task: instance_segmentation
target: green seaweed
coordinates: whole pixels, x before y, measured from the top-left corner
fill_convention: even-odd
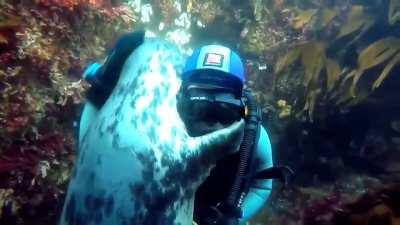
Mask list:
[[[387,76],[392,68],[399,62],[400,43],[400,39],[393,37],[388,37],[379,40],[373,43],[361,52],[358,58],[358,67],[355,72],[351,72],[348,76],[353,77],[351,89],[352,96],[356,96],[356,86],[359,80],[366,70],[375,66],[385,63],[385,67],[383,71],[373,85],[373,89],[379,87],[383,81]],[[390,62],[387,61],[391,58]],[[393,58],[396,54],[398,55]]]
[[[345,24],[341,27],[339,35],[336,38],[338,39],[346,36],[358,31],[358,32],[362,33],[364,31],[368,29],[373,25],[374,19],[372,16],[366,13],[365,12],[364,6],[360,5],[356,5],[352,6],[348,15],[348,17]]]
[[[328,100],[342,106],[353,106],[363,102],[376,89],[382,85],[394,67],[400,63],[400,38],[392,36],[385,36],[378,39],[367,39],[365,35],[377,27],[373,25],[383,20],[380,14],[371,14],[373,5],[350,5],[351,6],[342,19],[337,8],[327,8],[323,6],[316,9],[294,10],[295,18],[292,22],[295,28],[301,28],[307,24],[311,25],[312,37],[300,44],[296,44],[285,54],[277,60],[275,72],[278,76],[285,71],[289,72],[295,70],[303,71],[302,82],[304,91],[302,105],[300,112],[307,112],[311,121],[313,112],[319,103],[324,104],[323,102],[316,103],[317,99],[324,101]],[[388,23],[379,26],[388,26],[389,31],[400,18],[400,0],[390,0],[388,10]],[[357,62],[356,66],[341,65],[341,61],[346,63],[345,55],[354,54],[355,45],[357,49]],[[339,45],[341,49],[328,57],[327,53],[328,49],[336,49]],[[332,31],[330,24],[336,24],[336,33],[330,33],[327,37],[323,34]],[[369,46],[363,47],[357,41],[368,40]],[[372,79],[372,82],[359,82],[368,74],[367,80]],[[375,74],[370,74],[378,67],[383,69]],[[314,15],[317,19],[311,19]]]
[[[316,9],[312,9],[306,10],[297,9],[294,11],[297,11],[296,16],[291,22],[292,27],[296,29],[300,29],[302,28],[309,23],[310,23],[311,20],[316,13],[317,11]]]
[[[398,0],[390,0],[389,10],[388,15],[388,20],[389,24],[393,25],[399,21],[400,21],[400,1]]]
[[[313,112],[316,106],[316,101],[319,95],[323,92],[323,88],[319,86],[319,85],[326,75],[326,81],[325,86],[328,91],[332,90],[336,82],[339,80],[341,72],[341,68],[338,62],[333,59],[326,56],[326,44],[321,42],[312,42],[297,46],[296,46],[284,55],[277,63],[275,73],[279,75],[281,73],[297,62],[303,67],[304,71],[302,83],[306,91],[305,98],[305,104],[301,110],[308,112],[310,121],[313,121]]]

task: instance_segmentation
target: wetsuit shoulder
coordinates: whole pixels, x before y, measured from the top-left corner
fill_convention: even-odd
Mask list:
[[[260,135],[258,140],[257,147],[254,157],[256,161],[254,162],[254,166],[256,166],[255,171],[257,171],[268,168],[273,166],[273,161],[272,148],[269,136],[267,130],[263,127],[265,126],[261,126],[260,129]]]

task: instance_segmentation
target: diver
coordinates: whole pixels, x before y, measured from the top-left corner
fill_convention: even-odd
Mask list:
[[[180,115],[185,124],[188,134],[192,136],[199,136],[227,126],[235,121],[245,117],[249,110],[245,104],[244,94],[249,91],[243,89],[245,80],[243,64],[238,54],[225,46],[217,45],[206,45],[194,51],[192,55],[188,58],[182,76],[182,84],[178,96],[177,108]],[[234,206],[228,210],[237,212],[230,216],[234,218],[233,222],[217,222],[219,216],[223,217],[223,203],[229,196],[230,191],[237,175],[237,169],[240,159],[240,153],[238,152],[220,160],[212,170],[209,176],[196,192],[194,211],[194,220],[198,225],[219,224],[236,224],[244,224],[255,215],[265,204],[271,192],[272,184],[272,179],[247,179],[247,188],[241,187],[246,194],[239,197],[242,202],[240,207]],[[254,150],[254,154],[250,161],[247,169],[253,173],[269,168],[273,166],[271,145],[266,129],[260,125],[261,119],[260,111],[256,111],[254,116],[256,117],[255,126],[251,127],[254,131]]]
[[[196,192],[194,211],[194,221],[199,225],[227,225],[244,224],[256,215],[264,206],[272,190],[272,179],[277,178],[287,181],[292,172],[288,167],[273,167],[271,144],[266,130],[261,124],[261,114],[250,91],[244,89],[245,78],[243,64],[238,54],[225,46],[217,45],[208,45],[195,50],[192,55],[188,57],[182,76],[181,88],[177,94],[177,110],[190,136],[199,136],[228,126],[237,120],[245,118],[246,123],[244,135],[240,149],[235,153],[219,160],[211,171],[209,176]],[[85,69],[84,78],[92,85],[87,94],[87,98],[98,110],[105,103],[117,81],[125,60],[144,40],[145,31],[138,31],[122,36],[102,64],[92,63]],[[81,113],[87,115],[91,112],[89,109]],[[84,120],[80,128],[87,126]],[[89,116],[81,116],[82,119]]]

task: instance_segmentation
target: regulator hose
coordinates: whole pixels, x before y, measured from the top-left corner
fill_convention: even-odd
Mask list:
[[[261,112],[254,98],[249,90],[243,90],[243,100],[245,104],[245,122],[244,134],[239,151],[239,161],[235,178],[233,182],[228,196],[226,200],[217,204],[217,206],[211,206],[208,211],[208,215],[204,219],[200,225],[237,225],[239,220],[238,219],[243,217],[241,208],[240,208],[243,198],[248,190],[250,175],[250,166],[253,154],[257,146],[260,132],[261,120]]]
[[[227,199],[226,204],[236,207],[240,207],[242,202],[242,198],[247,190],[250,166],[253,154],[256,148],[259,135],[261,120],[261,113],[257,105],[256,101],[249,90],[244,90],[244,98],[246,107],[244,135],[243,140],[240,146],[239,155],[239,163],[237,172],[234,181]]]

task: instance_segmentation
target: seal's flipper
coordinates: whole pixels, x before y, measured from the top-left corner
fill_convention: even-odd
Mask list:
[[[97,108],[101,108],[110,95],[116,84],[119,79],[120,74],[123,66],[126,60],[131,53],[144,42],[145,31],[138,31],[126,34],[119,38],[114,47],[106,59],[104,64],[99,69],[96,63],[89,66],[87,70],[93,70],[94,65],[96,68],[95,72],[90,76],[85,77],[92,86],[87,93],[87,99],[93,103]]]
[[[82,141],[83,137],[88,129],[90,124],[95,120],[98,111],[104,104],[110,95],[116,84],[120,76],[121,71],[124,64],[129,55],[144,42],[145,31],[138,31],[136,32],[126,34],[119,38],[111,52],[110,52],[103,65],[99,63],[91,63],[86,69],[83,76],[91,85],[90,89],[87,92],[87,101],[84,106],[79,120],[78,131],[78,146]]]
[[[244,119],[236,122],[225,128],[206,134],[202,136],[191,138],[188,141],[188,148],[190,149],[194,156],[198,156],[202,158],[211,163],[215,163],[219,159],[226,155],[231,154],[237,151],[243,137]]]

